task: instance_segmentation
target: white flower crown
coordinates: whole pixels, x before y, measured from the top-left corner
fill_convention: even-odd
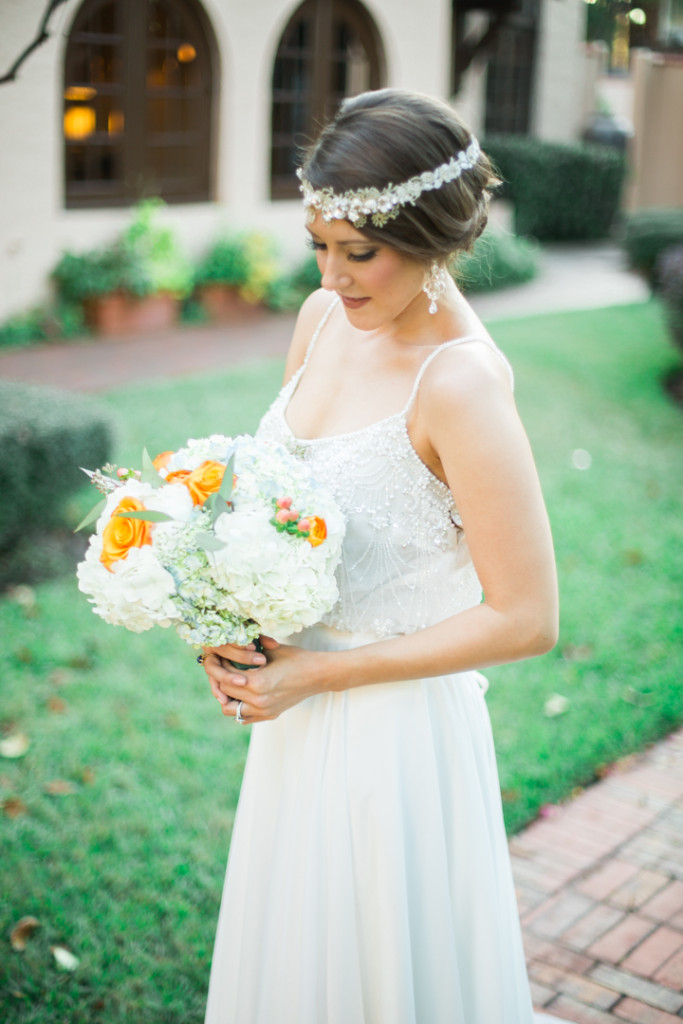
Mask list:
[[[423,192],[437,189],[461,176],[464,171],[474,167],[481,153],[478,141],[473,136],[467,148],[433,171],[426,171],[398,185],[389,184],[385,189],[369,188],[348,191],[339,196],[330,188],[316,190],[307,180],[301,167],[297,170],[305,208],[309,222],[315,218],[315,211],[319,211],[326,223],[336,220],[349,220],[356,228],[362,228],[368,217],[374,226],[381,227],[399,214],[401,205],[414,204]]]

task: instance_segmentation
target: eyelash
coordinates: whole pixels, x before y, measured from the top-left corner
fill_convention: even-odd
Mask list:
[[[372,259],[376,254],[378,250],[372,250],[361,254],[348,253],[347,257],[350,261],[357,262],[366,262]],[[309,236],[306,240],[307,247],[314,251],[325,251],[327,247],[325,244],[317,242]]]

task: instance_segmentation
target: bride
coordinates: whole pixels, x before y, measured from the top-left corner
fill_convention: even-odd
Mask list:
[[[233,835],[211,973],[206,1024],[531,1024],[533,1017],[503,823],[495,758],[479,668],[545,653],[557,640],[557,595],[551,536],[532,456],[514,405],[511,368],[447,272],[448,261],[471,246],[486,224],[489,190],[497,184],[490,162],[450,107],[426,96],[383,89],[347,100],[311,151],[300,174],[308,235],[322,275],[322,288],[304,303],[297,322],[282,390],[260,424],[259,436],[286,444],[332,490],[347,519],[338,603],[322,622],[280,646],[265,638],[265,653],[226,645],[208,653],[203,665],[224,715],[254,726]],[[249,673],[232,667],[231,661],[253,665]]]

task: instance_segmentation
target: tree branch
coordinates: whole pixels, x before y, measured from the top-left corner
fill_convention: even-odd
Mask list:
[[[45,42],[50,36],[48,29],[49,22],[55,10],[68,0],[48,0],[38,31],[35,37],[27,47],[22,51],[13,64],[5,74],[0,77],[0,85],[15,80],[20,67],[33,51]]]

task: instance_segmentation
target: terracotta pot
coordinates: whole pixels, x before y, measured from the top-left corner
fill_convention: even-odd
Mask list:
[[[91,329],[98,334],[116,336],[145,333],[164,330],[173,326],[177,319],[180,304],[178,299],[169,293],[163,292],[140,298],[124,292],[116,292],[111,294],[88,299],[84,304],[86,320]]]
[[[263,315],[263,309],[261,305],[247,302],[234,287],[218,283],[201,285],[200,294],[201,304],[212,321],[220,323],[239,323]]]

